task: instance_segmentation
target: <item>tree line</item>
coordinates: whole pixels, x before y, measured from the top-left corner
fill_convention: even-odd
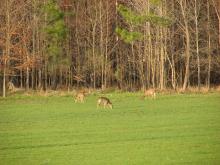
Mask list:
[[[17,87],[28,89],[69,89],[75,87],[105,88],[113,87],[125,90],[136,90],[150,88],[157,88],[162,90],[168,88],[176,89],[181,87],[184,91],[190,86],[200,87],[204,86],[208,87],[220,84],[220,57],[219,53],[220,33],[220,3],[216,0],[80,0],[2,0],[0,8],[0,83],[2,95],[5,96],[8,82],[12,82]]]

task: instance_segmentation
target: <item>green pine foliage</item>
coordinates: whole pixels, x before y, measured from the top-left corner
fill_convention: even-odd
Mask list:
[[[46,49],[48,56],[49,62],[55,63],[59,63],[63,57],[60,57],[62,50],[62,44],[66,37],[67,31],[67,29],[64,20],[64,13],[60,10],[58,5],[56,1],[54,0],[50,0],[43,6],[43,10],[45,17],[46,15],[46,26],[44,27],[44,31],[46,35],[46,40],[48,41],[47,50]]]
[[[145,18],[141,15],[136,14],[135,12],[125,6],[120,4],[119,6],[118,4],[117,10],[120,14],[125,20],[127,22],[131,24],[138,25],[142,23],[143,23]]]
[[[133,11],[127,7],[123,5],[119,4],[121,5],[118,5],[117,10],[120,14],[130,26],[134,27],[134,28],[139,26],[146,22],[149,22],[157,26],[168,26],[171,24],[171,20],[167,17],[163,16],[159,16],[153,13],[147,14],[139,14]],[[127,43],[130,43],[136,40],[141,40],[143,37],[142,33],[135,31],[133,31],[131,32],[125,29],[117,26],[115,31],[121,38],[121,39]],[[155,5],[159,3],[161,1],[159,0],[152,0],[152,3]]]
[[[120,35],[121,38],[127,43],[131,43],[132,41],[139,40],[142,38],[142,34],[138,32],[130,32],[125,29],[118,27],[116,28],[116,32],[119,36]]]

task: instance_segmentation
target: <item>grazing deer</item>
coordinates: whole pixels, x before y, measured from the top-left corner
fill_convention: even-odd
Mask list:
[[[13,83],[10,81],[9,83],[8,81],[7,88],[10,90],[8,91],[14,92],[15,91],[15,87]]]
[[[76,94],[75,99],[75,103],[78,102],[79,102],[83,103],[85,99],[85,93],[84,92],[80,92]]]
[[[145,90],[144,95],[144,97],[151,97],[155,99],[156,97],[156,93],[154,89],[147,89],[149,90]]]
[[[113,108],[111,101],[107,98],[105,97],[100,97],[99,99],[98,97],[97,103],[97,107],[101,106],[105,108],[108,107],[111,109]]]

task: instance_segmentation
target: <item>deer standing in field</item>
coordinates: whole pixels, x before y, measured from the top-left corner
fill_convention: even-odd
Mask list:
[[[154,89],[147,89],[149,90],[145,90],[144,95],[144,97],[150,97],[155,99],[156,97],[156,93]]]
[[[8,81],[7,88],[8,88],[10,92],[14,92],[15,91],[15,87],[13,83],[10,81],[9,83]]]
[[[97,108],[101,106],[105,108],[107,107],[111,109],[113,108],[111,101],[107,98],[105,97],[100,97],[99,99],[98,97],[97,104]]]
[[[15,87],[14,83],[10,81],[7,83],[7,89],[10,90],[8,91],[12,93],[20,91],[24,91],[24,89]]]
[[[75,103],[78,102],[79,102],[83,103],[85,99],[85,93],[84,92],[80,92],[76,94],[75,99]]]

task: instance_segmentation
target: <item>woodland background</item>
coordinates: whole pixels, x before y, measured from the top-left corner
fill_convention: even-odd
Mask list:
[[[220,19],[219,15],[220,9],[220,2],[217,0],[79,0],[1,0],[0,7],[0,90],[4,98],[7,89],[8,82],[12,82],[16,87],[28,89],[68,89],[80,87],[99,88],[107,88],[112,87],[124,90],[133,91],[148,88],[155,88],[163,90],[168,88],[185,90],[190,86],[201,88],[203,86],[210,87],[219,85],[220,81],[220,56],[219,43]]]

